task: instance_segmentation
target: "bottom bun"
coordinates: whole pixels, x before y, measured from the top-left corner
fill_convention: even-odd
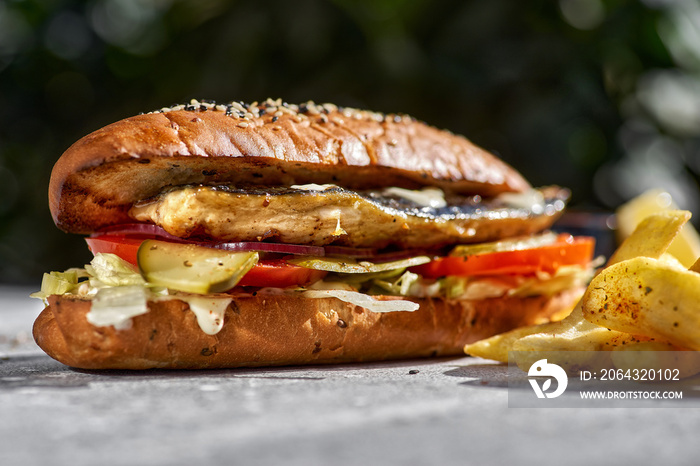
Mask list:
[[[564,310],[572,308],[583,291],[577,288],[551,297],[495,298],[477,300],[414,299],[421,307],[415,312],[374,313],[334,298],[310,299],[288,294],[247,296],[236,296],[226,310],[223,328],[215,335],[207,335],[200,328],[187,303],[175,300],[149,302],[149,313],[134,317],[130,329],[118,330],[111,326],[95,327],[85,319],[91,305],[90,301],[69,295],[48,297],[48,305],[35,322],[33,332],[36,342],[48,355],[69,366],[85,369],[192,369],[353,362],[436,356],[463,355],[464,345],[517,327],[539,323]]]

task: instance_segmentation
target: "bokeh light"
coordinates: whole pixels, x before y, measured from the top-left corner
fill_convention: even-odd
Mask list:
[[[42,272],[76,266],[90,257],[80,238],[57,231],[49,215],[46,191],[52,164],[70,144],[93,130],[124,117],[196,98],[249,101],[280,97],[291,102],[311,100],[404,113],[466,136],[515,165],[534,185],[558,184],[572,188],[571,210],[607,212],[647,188],[666,188],[682,208],[700,208],[700,4],[695,0],[573,0],[514,2],[507,0],[313,0],[256,2],[249,0],[0,0],[0,282],[38,283]]]

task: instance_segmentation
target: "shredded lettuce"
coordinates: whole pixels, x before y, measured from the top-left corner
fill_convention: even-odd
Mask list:
[[[334,297],[342,301],[350,303],[368,310],[368,311],[381,313],[383,312],[414,311],[418,309],[419,305],[411,301],[399,299],[391,300],[379,300],[369,295],[358,292],[343,290],[325,289],[327,290],[309,290],[302,293],[302,296],[309,298],[323,298]]]
[[[556,271],[554,275],[532,278],[525,281],[518,286],[508,289],[508,296],[523,297],[540,295],[551,296],[563,290],[578,287],[586,286],[594,276],[594,267],[583,267],[575,265],[561,267]]]
[[[91,285],[99,288],[105,286],[115,286],[146,285],[145,281],[136,268],[126,261],[114,254],[106,253],[97,253],[91,262],[85,266],[85,270],[91,275]]]
[[[465,277],[452,276],[448,276],[438,280],[442,293],[448,298],[458,298],[464,294],[469,280]]]
[[[167,288],[155,287],[147,283],[132,265],[113,254],[98,253],[84,269],[70,269],[64,272],[53,272],[44,274],[40,291],[29,296],[45,300],[51,295],[70,294],[92,298],[91,310],[87,315],[87,320],[94,325],[99,326],[113,325],[117,329],[129,328],[131,321],[131,317],[148,312],[147,302],[150,297],[168,295]]]
[[[373,284],[395,295],[408,296],[411,289],[414,284],[419,281],[421,277],[417,274],[407,271],[403,273],[397,279],[393,281],[378,279],[373,279]]]
[[[129,328],[131,324],[131,318],[148,312],[147,301],[148,303],[148,290],[145,286],[135,285],[128,285],[124,286],[106,287],[98,290],[93,299],[91,308],[87,315],[87,321],[96,326],[107,326],[112,325],[119,330]]]
[[[52,272],[43,274],[42,282],[40,291],[30,294],[30,297],[45,300],[51,295],[60,295],[73,292],[80,286],[80,279],[89,277],[87,273],[84,269],[71,268],[63,272]]]

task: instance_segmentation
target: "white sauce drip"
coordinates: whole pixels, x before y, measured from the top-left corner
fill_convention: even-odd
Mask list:
[[[520,208],[532,210],[535,215],[543,214],[545,207],[545,200],[542,192],[532,189],[527,191],[518,193],[503,193],[498,195],[497,199],[503,202],[507,205],[514,208]]]
[[[394,196],[403,198],[413,202],[423,207],[442,208],[447,206],[443,191],[441,189],[433,187],[427,187],[420,190],[412,190],[396,187],[390,187],[383,190],[382,193],[385,196]]]
[[[313,183],[309,184],[299,185],[293,185],[289,186],[293,189],[296,189],[306,191],[323,191],[337,187],[337,185],[331,184],[325,184],[321,185]]]
[[[219,298],[188,296],[177,296],[176,298],[188,303],[191,311],[195,314],[198,324],[203,332],[209,335],[215,335],[222,329],[224,322],[224,317],[225,311],[231,302],[233,298]]]

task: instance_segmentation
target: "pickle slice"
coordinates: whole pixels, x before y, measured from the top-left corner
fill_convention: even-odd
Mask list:
[[[513,251],[537,248],[557,242],[557,235],[552,232],[546,232],[542,234],[530,237],[509,239],[505,240],[484,243],[472,244],[467,244],[456,246],[448,255],[455,257],[465,257],[473,255],[487,254],[497,252]]]
[[[401,269],[424,264],[431,261],[430,257],[424,256],[417,256],[412,258],[380,263],[374,263],[366,261],[359,261],[349,258],[345,259],[320,257],[297,257],[289,259],[288,262],[293,264],[312,269],[340,273],[360,273],[364,274],[369,273],[375,273]]]
[[[258,262],[259,256],[257,252],[244,252],[236,253],[189,244],[174,243],[155,240],[145,240],[141,245],[137,254],[139,268],[143,277],[150,283],[176,290],[202,294],[223,292],[233,288],[248,271]]]

